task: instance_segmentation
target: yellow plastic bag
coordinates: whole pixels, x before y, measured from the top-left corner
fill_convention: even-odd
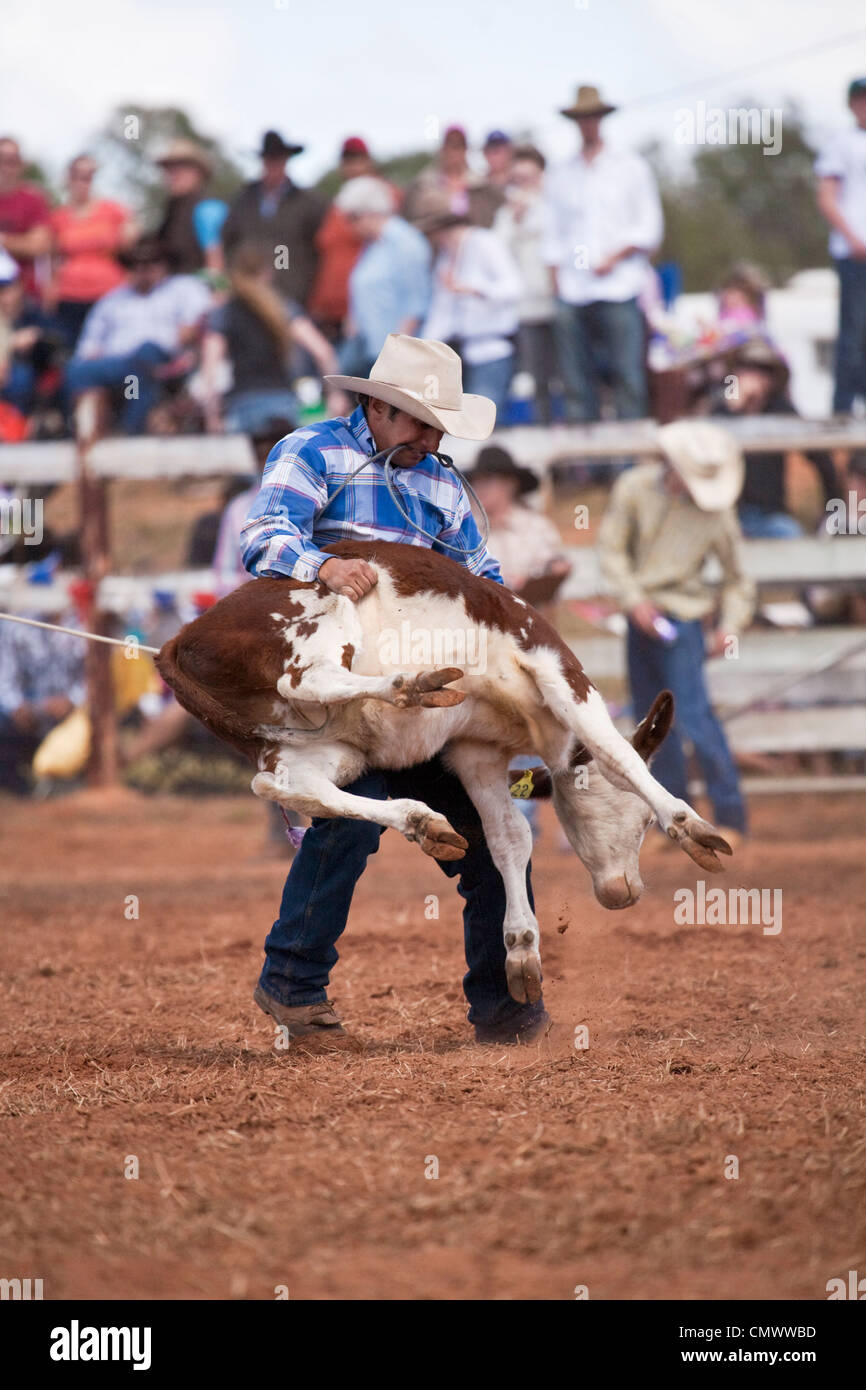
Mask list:
[[[33,760],[33,771],[38,778],[73,778],[83,771],[90,756],[91,736],[91,723],[85,708],[76,708],[49,732],[39,746]]]

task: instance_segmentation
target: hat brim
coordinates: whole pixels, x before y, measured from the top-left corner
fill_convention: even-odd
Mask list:
[[[571,108],[560,108],[560,114],[575,121],[581,117],[602,116],[614,113],[618,108],[612,105],[602,103],[598,106],[587,108],[569,107]]]
[[[378,399],[405,412],[423,423],[431,425],[456,438],[478,441],[487,440],[494,429],[496,417],[496,407],[493,401],[483,396],[463,393],[460,410],[455,410],[434,406],[411,391],[367,378],[337,375],[326,375],[323,381],[330,386]]]
[[[719,512],[727,510],[735,506],[741,494],[745,479],[745,466],[742,457],[719,474],[711,478],[702,477],[690,470],[687,463],[674,451],[662,450],[662,456],[675,470],[682,480],[695,504],[700,510],[708,512]]]
[[[298,145],[288,145],[279,150],[267,150],[261,148],[255,152],[258,158],[292,157],[303,152],[306,147]]]
[[[474,486],[479,481],[492,477],[499,477],[514,481],[517,485],[519,496],[524,496],[536,490],[540,484],[540,479],[531,469],[517,465],[514,470],[491,468],[476,468],[464,474],[465,478]]]
[[[185,165],[197,168],[202,172],[209,175],[213,172],[211,165],[203,160],[194,158],[191,156],[169,156],[153,161],[157,166],[163,168],[167,168]]]

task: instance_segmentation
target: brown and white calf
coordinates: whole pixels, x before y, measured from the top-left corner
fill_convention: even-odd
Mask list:
[[[671,726],[673,697],[662,693],[630,742],[617,731],[601,697],[570,650],[549,623],[508,590],[425,548],[387,542],[343,542],[326,547],[333,554],[363,558],[378,572],[378,584],[357,604],[317,583],[269,578],[253,580],[221,600],[165,644],[156,660],[161,674],[181,704],[218,735],[246,753],[258,768],[251,785],[256,795],[312,816],[356,817],[398,830],[436,859],[460,858],[467,844],[440,813],[412,799],[374,800],[341,790],[368,768],[405,769],[439,754],[461,781],[478,811],[492,857],[504,881],[507,904],[504,926],[508,987],[515,1000],[538,999],[540,992],[539,930],[526,893],[525,872],[531,849],[531,831],[510,796],[508,770],[514,756],[535,752],[549,770],[554,805],[569,841],[590,873],[597,899],[608,908],[628,907],[640,897],[639,849],[653,818],[706,871],[722,868],[715,851],[731,852],[726,843],[688,804],[673,797],[652,776],[647,762]],[[433,667],[436,647],[462,655],[461,666]]]

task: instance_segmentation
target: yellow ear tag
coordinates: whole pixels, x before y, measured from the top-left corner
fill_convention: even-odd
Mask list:
[[[521,799],[527,799],[531,798],[533,787],[533,776],[532,769],[528,769],[517,781],[510,786],[510,794],[512,798]]]

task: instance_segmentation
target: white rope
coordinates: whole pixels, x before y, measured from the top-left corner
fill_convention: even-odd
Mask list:
[[[98,642],[125,647],[128,647],[134,639],[137,650],[157,655],[160,649],[139,643],[137,639],[128,638],[120,639],[89,633],[63,626],[0,612],[0,619],[21,623],[48,630],[60,632]]]

